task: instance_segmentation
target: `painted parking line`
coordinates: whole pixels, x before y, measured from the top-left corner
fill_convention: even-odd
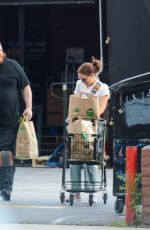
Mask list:
[[[0,209],[3,208],[27,208],[34,209],[32,208],[39,209],[63,209],[67,207],[63,206],[41,206],[37,205],[39,206],[35,205],[2,205],[4,204],[0,205]]]

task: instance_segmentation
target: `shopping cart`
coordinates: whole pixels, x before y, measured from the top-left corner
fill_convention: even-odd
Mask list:
[[[102,195],[104,203],[105,205],[106,203],[107,198],[106,185],[107,187],[106,178],[106,163],[104,155],[105,155],[105,136],[106,122],[104,119],[100,119],[99,121],[98,119],[98,126],[97,133],[95,134],[74,134],[68,133],[67,128],[66,130],[65,145],[64,158],[62,176],[62,188],[60,194],[60,199],[61,203],[64,203],[65,199],[65,192],[69,192],[70,193],[69,198],[70,206],[72,206],[74,201],[74,197],[75,193],[83,192],[88,193],[89,193],[89,205],[92,206],[93,202],[93,193],[100,191],[102,191]],[[91,189],[91,182],[86,181],[81,179],[81,181],[76,181],[66,180],[66,169],[68,165],[99,165],[99,169],[97,175],[97,180],[93,182],[93,185]],[[80,184],[80,188],[76,189],[76,184]],[[101,172],[99,176],[99,171]]]

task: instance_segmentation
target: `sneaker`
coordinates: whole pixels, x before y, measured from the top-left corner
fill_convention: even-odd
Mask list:
[[[93,203],[97,203],[97,194],[95,192],[93,195]]]
[[[4,189],[4,191],[2,190],[0,194],[0,195],[3,199],[5,201],[10,201],[10,197],[11,195],[9,191],[5,191]]]
[[[81,198],[80,193],[76,193],[74,198],[75,198],[76,201],[81,201]]]

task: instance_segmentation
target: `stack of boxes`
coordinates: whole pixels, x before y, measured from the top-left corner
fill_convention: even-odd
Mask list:
[[[47,125],[50,126],[62,126],[63,124],[63,107],[62,94],[62,90],[60,89],[55,89],[55,92],[54,92],[57,97],[60,97],[58,98],[57,98],[50,94],[52,93],[49,91],[48,90],[47,97]]]

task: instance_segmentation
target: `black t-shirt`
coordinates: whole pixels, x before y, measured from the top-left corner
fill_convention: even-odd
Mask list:
[[[29,82],[25,73],[21,67],[16,61],[6,58],[2,64],[0,64],[0,127],[3,127],[14,126],[16,122],[16,119],[18,119],[19,109],[19,103],[18,90],[24,89],[28,84],[29,86]]]

